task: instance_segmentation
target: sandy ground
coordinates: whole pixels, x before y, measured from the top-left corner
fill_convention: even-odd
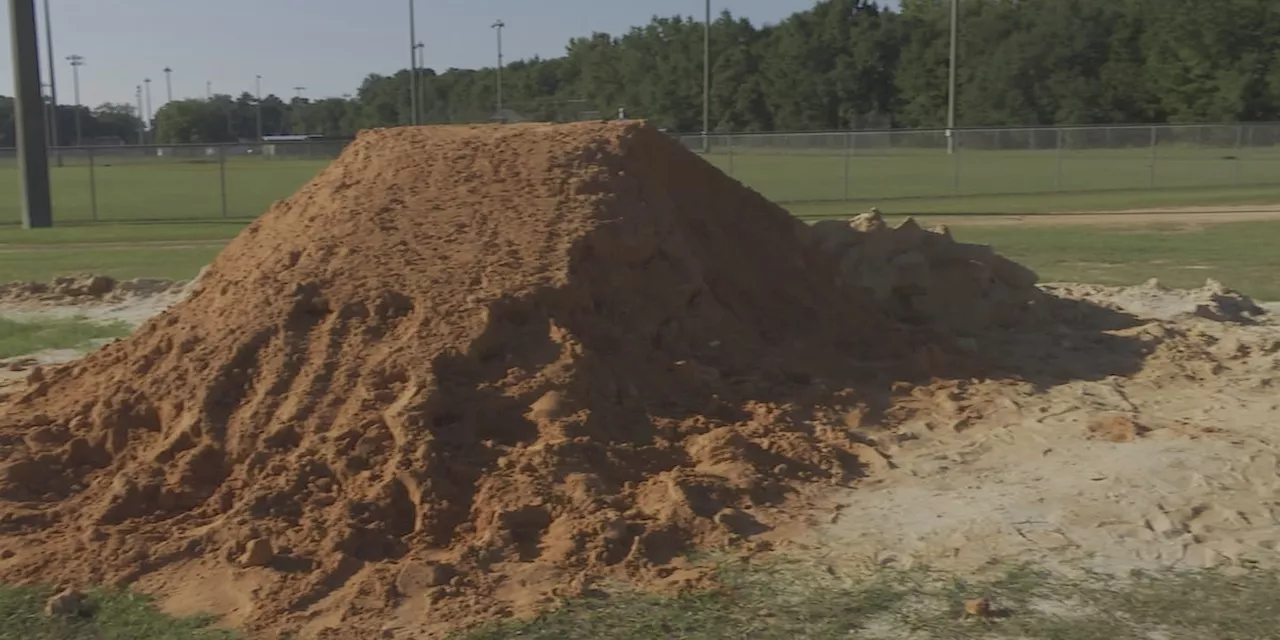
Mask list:
[[[925,399],[926,410],[889,433],[870,433],[897,468],[837,497],[835,511],[804,543],[831,561],[899,567],[926,566],[969,573],[994,564],[1029,562],[1043,566],[1120,573],[1135,569],[1280,566],[1280,435],[1274,428],[1280,413],[1280,324],[1264,317],[1249,323],[1226,322],[1187,315],[1194,305],[1177,304],[1183,293],[1076,285],[1058,288],[1061,294],[1098,302],[1120,311],[1112,317],[1050,328],[1057,343],[1027,334],[991,335],[982,345],[1012,370],[1035,358],[1046,364],[1028,370],[1027,381],[974,381],[968,388]]]

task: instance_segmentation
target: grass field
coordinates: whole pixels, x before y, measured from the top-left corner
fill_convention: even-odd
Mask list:
[[[6,358],[33,353],[47,349],[77,348],[88,345],[95,339],[121,337],[129,334],[130,328],[122,324],[107,324],[83,321],[74,319],[48,319],[37,322],[17,322],[0,317],[0,358]]]
[[[1119,208],[1169,189],[1185,192],[1176,199],[1203,199],[1213,202],[1251,202],[1280,191],[1280,150],[1169,146],[1153,154],[1146,150],[1032,151],[963,150],[951,156],[940,150],[892,149],[844,153],[794,149],[783,152],[713,153],[708,160],[774,201],[786,203],[843,203],[857,205],[902,200],[900,206],[920,210],[987,210],[986,201],[1011,203],[1037,193],[1046,207],[1057,201],[1097,199],[1105,208]],[[272,202],[286,197],[327,165],[328,160],[237,157],[226,160],[101,157],[91,167],[83,161],[52,169],[55,211],[58,222],[183,221],[251,218],[263,212]],[[18,178],[15,164],[0,165],[0,225],[19,223]]]

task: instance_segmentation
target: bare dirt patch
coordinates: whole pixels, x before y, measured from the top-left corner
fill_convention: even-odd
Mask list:
[[[1075,295],[1091,304],[1082,317],[1063,307],[1041,328],[984,337],[982,347],[1003,369],[1021,372],[1023,383],[973,379],[958,396],[938,397],[933,389],[921,396],[936,408],[890,429],[868,428],[867,435],[896,467],[839,496],[836,523],[822,525],[811,542],[825,556],[877,566],[911,567],[925,565],[968,574],[1001,562],[1025,562],[1072,571],[1081,568],[1119,574],[1138,569],[1280,566],[1280,527],[1273,510],[1280,493],[1279,439],[1273,427],[1280,411],[1274,392],[1280,377],[1280,327],[1256,314],[1249,302],[1236,296],[1205,314],[1206,299],[1224,292],[1212,285],[1197,291],[1067,285],[1052,288],[1064,305]],[[958,419],[945,419],[948,402]]]

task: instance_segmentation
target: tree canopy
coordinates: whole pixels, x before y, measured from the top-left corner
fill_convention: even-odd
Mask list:
[[[1219,0],[1210,4],[1188,0],[960,0],[957,109],[959,127],[983,126],[1280,120],[1280,5],[1273,0]],[[724,11],[711,26],[711,128],[718,132],[906,127],[937,128],[945,125],[949,52],[949,0],[904,0],[892,11],[871,0],[825,0],[774,25],[758,26]],[[590,33],[569,41],[562,57],[516,61],[503,69],[504,106],[528,120],[561,120],[612,117],[619,109],[672,130],[692,132],[702,128],[702,23],[689,17],[657,17],[622,34]],[[391,76],[370,74],[352,96],[320,100],[265,98],[261,107],[263,132],[349,136],[360,128],[409,124],[410,71],[402,70]],[[154,139],[159,142],[216,142],[257,137],[259,105],[247,94],[165,104],[156,114]],[[495,118],[497,76],[494,68],[419,70],[423,120],[428,123],[479,122]],[[94,133],[105,127],[131,141],[137,129],[99,109],[87,112]],[[61,142],[68,145],[74,134],[72,109],[59,111]],[[12,131],[11,105],[0,101],[0,138]]]

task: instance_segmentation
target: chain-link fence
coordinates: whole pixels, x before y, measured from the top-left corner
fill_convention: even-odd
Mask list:
[[[778,202],[797,202],[1006,195],[1065,192],[1089,192],[1280,185],[1280,123],[1052,128],[1013,128],[958,130],[950,141],[946,131],[895,130],[889,131],[681,136],[681,140],[745,184]]]
[[[1233,124],[959,130],[950,141],[945,131],[895,130],[889,131],[681,136],[682,141],[736,178],[774,200],[786,203],[851,200],[878,201],[908,198],[1280,185],[1280,124]],[[255,217],[277,200],[288,197],[343,150],[346,140],[312,140],[256,144],[90,147],[57,149],[51,155],[55,219],[60,223],[90,221],[190,220]],[[0,192],[0,225],[19,222],[19,181],[14,149],[0,149]]]
[[[339,154],[348,142],[339,139],[241,144],[130,146],[60,148],[50,151],[52,193],[56,223],[103,221],[173,221],[255,217],[276,201],[288,197]],[[15,149],[0,149],[0,174],[10,174],[0,182],[0,224],[20,222],[19,183]]]

